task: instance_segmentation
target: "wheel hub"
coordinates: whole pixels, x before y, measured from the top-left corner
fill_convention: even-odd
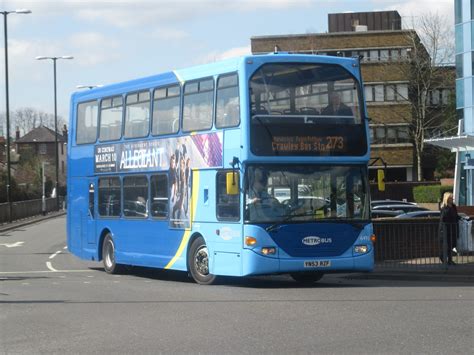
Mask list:
[[[206,246],[202,246],[202,247],[198,249],[195,255],[194,261],[195,265],[195,269],[202,275],[205,276],[209,274],[209,264],[208,250]]]

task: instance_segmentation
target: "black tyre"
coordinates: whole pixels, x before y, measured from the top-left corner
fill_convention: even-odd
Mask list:
[[[298,273],[290,273],[290,276],[297,282],[303,284],[311,284],[316,282],[320,280],[324,275],[323,273],[317,272],[300,272]]]
[[[120,273],[123,269],[122,265],[115,263],[115,247],[114,242],[110,233],[108,233],[105,237],[103,242],[102,251],[103,263],[105,271],[110,274],[115,274]]]
[[[195,281],[196,283],[204,285],[210,285],[216,281],[216,276],[209,273],[209,254],[208,249],[203,238],[198,236],[192,243],[189,250],[188,257],[188,269],[191,276]]]

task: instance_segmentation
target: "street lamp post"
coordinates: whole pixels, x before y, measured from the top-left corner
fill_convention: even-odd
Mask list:
[[[59,211],[59,190],[58,192],[59,184],[59,160],[58,145],[57,114],[57,90],[56,67],[56,63],[58,59],[65,59],[69,60],[74,58],[71,56],[49,57],[45,56],[38,56],[35,60],[44,60],[49,59],[53,61],[54,77],[54,115],[55,137],[55,170],[56,180],[55,184],[56,200],[56,206]]]
[[[7,155],[7,179],[6,183],[7,195],[7,200],[9,207],[9,222],[13,221],[12,220],[12,209],[11,186],[11,171],[10,148],[10,129],[9,106],[9,91],[8,68],[8,50],[7,19],[7,15],[11,13],[22,14],[28,14],[32,11],[25,9],[20,9],[12,11],[0,11],[0,12],[4,17],[4,40],[5,62],[5,74],[6,108],[6,127],[7,143],[6,147]]]

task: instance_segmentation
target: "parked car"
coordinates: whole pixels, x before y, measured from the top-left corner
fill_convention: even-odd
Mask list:
[[[375,200],[371,201],[371,207],[373,207],[381,205],[414,205],[416,206],[417,204],[413,202],[410,202],[398,200],[392,200],[386,199],[388,200]]]
[[[372,219],[381,218],[386,218],[395,217],[401,214],[404,214],[404,211],[400,210],[394,210],[396,211],[390,210],[373,210],[372,209],[371,214]]]
[[[428,211],[428,209],[426,208],[415,205],[407,204],[393,204],[389,205],[382,205],[372,206],[372,211],[379,210],[390,210],[395,211],[400,210],[404,212],[404,213],[418,211]]]
[[[435,211],[430,210],[426,211],[417,211],[400,214],[395,217],[396,218],[438,218],[439,220],[440,215],[440,211]]]

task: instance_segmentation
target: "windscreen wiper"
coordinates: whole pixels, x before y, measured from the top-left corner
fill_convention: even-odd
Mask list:
[[[275,223],[265,228],[266,231],[269,232],[273,231],[274,229],[288,221],[296,217],[301,217],[310,216],[314,215],[314,211],[310,210],[303,213],[295,214],[291,214],[287,216],[281,221]]]

